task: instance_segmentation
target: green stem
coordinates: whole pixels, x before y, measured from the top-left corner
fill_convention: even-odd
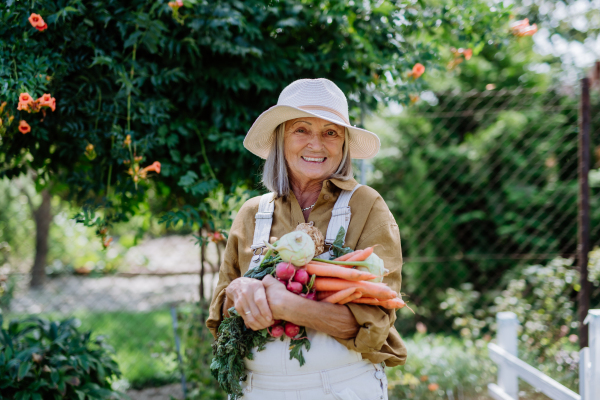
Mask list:
[[[349,261],[351,262],[345,261],[325,260],[326,259],[313,258],[314,261],[317,261],[332,264],[338,265],[357,266],[362,266],[367,267],[371,265],[371,264],[365,261]]]
[[[113,165],[112,162],[109,166],[108,176],[107,183],[107,194],[106,192],[107,199],[109,198],[110,194],[110,186],[112,170]],[[114,136],[112,136],[111,139],[111,145],[110,152],[112,155],[112,150],[114,143]]]
[[[131,118],[130,114],[131,104],[131,86],[129,89],[127,104],[127,127],[128,133],[131,129],[130,128],[130,122]],[[136,56],[137,44],[134,44],[132,55],[132,64],[130,74],[130,84],[133,85],[134,67]],[[133,162],[133,158],[131,161]]]
[[[98,109],[97,113],[98,113],[95,123],[95,127],[94,132],[98,131],[97,130],[97,128],[99,117],[99,116],[101,109],[101,102],[102,100],[101,91],[99,91]]]
[[[196,130],[198,136],[200,141],[201,146],[201,150],[205,163],[205,164],[208,169],[211,176],[214,180],[217,180],[216,176],[211,166],[207,156],[204,141],[201,132],[198,130]]]

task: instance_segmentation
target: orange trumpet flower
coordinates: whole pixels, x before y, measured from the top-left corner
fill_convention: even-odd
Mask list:
[[[22,120],[21,120],[18,127],[19,131],[23,134],[25,134],[31,131],[31,127],[30,126],[26,121]]]
[[[425,71],[425,67],[422,64],[418,63],[414,65],[412,70],[411,75],[414,79],[418,79]]]
[[[160,162],[156,161],[154,163],[149,166],[145,167],[143,170],[144,172],[148,172],[153,171],[159,174],[161,169],[161,165]]]

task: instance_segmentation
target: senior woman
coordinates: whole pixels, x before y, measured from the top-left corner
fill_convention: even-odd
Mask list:
[[[334,83],[326,79],[301,79],[292,83],[282,91],[277,104],[259,116],[244,139],[244,147],[265,160],[262,183],[271,193],[248,200],[242,207],[233,222],[207,324],[214,336],[229,307],[235,307],[250,329],[259,330],[271,326],[276,319],[287,321],[306,327],[311,346],[310,351],[304,351],[306,362],[303,366],[289,356],[290,339],[272,341],[262,352],[253,351],[253,360],[245,360],[248,376],[244,384],[244,399],[335,399],[340,400],[387,399],[387,381],[382,367],[404,364],[407,350],[394,327],[395,312],[381,307],[358,304],[341,305],[312,301],[287,291],[284,285],[269,275],[261,281],[243,277],[245,272],[259,264],[265,239],[272,243],[304,222],[312,222],[325,235],[326,251],[321,257],[328,257],[327,243],[332,243],[341,226],[347,231],[344,245],[357,250],[378,244],[375,251],[391,272],[384,280],[396,292],[400,292],[402,259],[398,226],[381,196],[372,188],[359,185],[353,178],[351,158],[372,158],[379,151],[379,138],[373,133],[349,125],[347,98]]]

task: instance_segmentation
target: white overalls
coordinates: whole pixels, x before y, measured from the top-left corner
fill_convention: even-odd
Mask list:
[[[382,366],[363,359],[360,353],[350,350],[325,333],[307,328],[307,335],[311,343],[311,350],[302,349],[306,362],[301,368],[297,359],[290,360],[289,353],[290,338],[285,337],[282,342],[278,339],[267,344],[266,349],[260,352],[253,350],[253,360],[244,359],[249,376],[242,384],[244,391],[244,400],[380,400],[387,400],[387,380]],[[256,223],[252,249],[256,252],[264,248],[264,241],[268,241],[271,229],[274,207],[273,192],[262,196],[256,216]],[[325,240],[326,245],[333,243],[341,225],[347,231],[351,215],[349,201],[353,193],[361,185],[357,185],[352,191],[342,191],[334,207]],[[262,257],[257,255],[252,259],[249,269],[253,268],[260,264]],[[327,252],[318,257],[330,258]]]

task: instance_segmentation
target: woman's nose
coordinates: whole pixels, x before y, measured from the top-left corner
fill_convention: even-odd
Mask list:
[[[317,134],[312,134],[310,137],[307,147],[315,151],[319,151],[324,147],[321,135]]]

